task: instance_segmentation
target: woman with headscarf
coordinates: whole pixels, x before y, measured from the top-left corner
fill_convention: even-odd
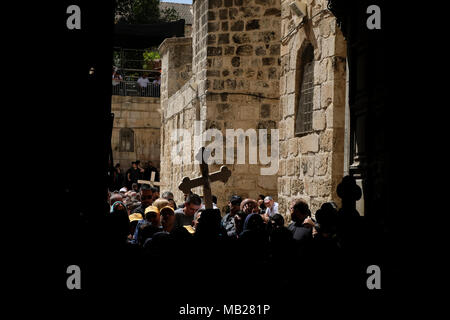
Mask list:
[[[111,205],[110,212],[107,218],[108,222],[108,232],[112,241],[116,241],[122,243],[126,243],[126,240],[128,237],[130,229],[130,223],[126,206],[122,201],[116,201]]]

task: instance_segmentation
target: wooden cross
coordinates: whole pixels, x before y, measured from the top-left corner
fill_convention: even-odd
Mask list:
[[[138,183],[141,184],[147,184],[153,187],[155,186],[159,186],[163,185],[159,182],[155,181],[155,178],[156,172],[154,171],[151,172],[151,177],[150,181],[146,180],[138,180]]]
[[[231,171],[225,166],[222,166],[219,171],[209,174],[208,168],[208,164],[204,161],[203,156],[203,152],[206,147],[202,147],[196,157],[200,162],[201,177],[198,177],[191,180],[189,177],[184,177],[178,188],[185,194],[189,194],[191,189],[197,187],[202,186],[205,205],[205,209],[213,209],[211,190],[210,184],[211,182],[220,181],[226,183],[231,175]]]

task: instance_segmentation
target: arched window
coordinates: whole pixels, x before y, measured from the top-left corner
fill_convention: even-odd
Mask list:
[[[122,128],[120,129],[119,138],[119,151],[122,152],[134,152],[134,132],[132,129],[128,128]]]
[[[295,126],[295,135],[303,135],[312,131],[312,126],[314,85],[314,49],[312,45],[308,44],[303,51],[300,62],[302,66],[301,68],[299,92]]]

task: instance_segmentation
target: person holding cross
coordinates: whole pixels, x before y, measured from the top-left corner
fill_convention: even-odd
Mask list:
[[[202,202],[200,197],[196,194],[189,194],[186,198],[184,208],[177,209],[175,212],[175,223],[174,228],[178,228],[187,225],[192,226],[194,219],[194,215],[201,206]]]

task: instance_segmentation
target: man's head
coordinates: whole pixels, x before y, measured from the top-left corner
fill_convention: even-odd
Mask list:
[[[167,200],[169,201],[171,207],[175,210],[177,209],[177,206],[174,200],[172,199]]]
[[[291,214],[291,219],[296,223],[303,223],[304,220],[311,214],[309,208],[308,204],[303,200],[300,199],[293,202],[290,208],[289,207]]]
[[[153,201],[159,198],[159,189],[156,187],[151,187],[151,189],[153,196]]]
[[[265,207],[269,208],[273,208],[272,207],[274,203],[274,201],[272,197],[270,196],[266,196],[264,199],[264,203]]]
[[[137,168],[137,164],[134,162],[132,162],[132,168],[135,169]]]
[[[160,211],[157,207],[153,206],[150,206],[145,209],[145,220],[147,220],[149,222],[154,226],[159,226],[160,224]]]
[[[119,201],[123,201],[123,196],[119,193],[112,193],[109,200],[110,206],[116,202]]]
[[[198,209],[200,208],[201,204],[201,197],[196,194],[191,194],[187,196],[185,202],[184,214],[188,216],[193,216]]]
[[[171,232],[174,226],[175,220],[174,211],[172,207],[168,206],[161,208],[160,213],[161,224],[165,232]]]
[[[174,199],[174,196],[172,192],[170,191],[166,191],[162,193],[161,197],[168,200],[173,199]]]
[[[242,199],[240,196],[234,195],[232,196],[231,197],[229,203],[230,210],[230,214],[233,215],[238,211],[240,210],[240,206],[242,201]]]
[[[140,198],[142,206],[145,208],[149,206],[153,203],[153,194],[150,186],[146,184],[143,184],[141,187],[140,194]]]
[[[169,201],[163,198],[159,198],[155,200],[152,205],[158,208],[158,209],[162,209],[162,208],[170,205]]]
[[[270,217],[269,224],[270,225],[272,229],[280,228],[284,226],[284,219],[282,215],[277,213],[277,214],[273,215],[275,216]]]
[[[134,192],[139,192],[139,187],[137,183],[133,183],[132,186],[132,190],[136,191]]]

